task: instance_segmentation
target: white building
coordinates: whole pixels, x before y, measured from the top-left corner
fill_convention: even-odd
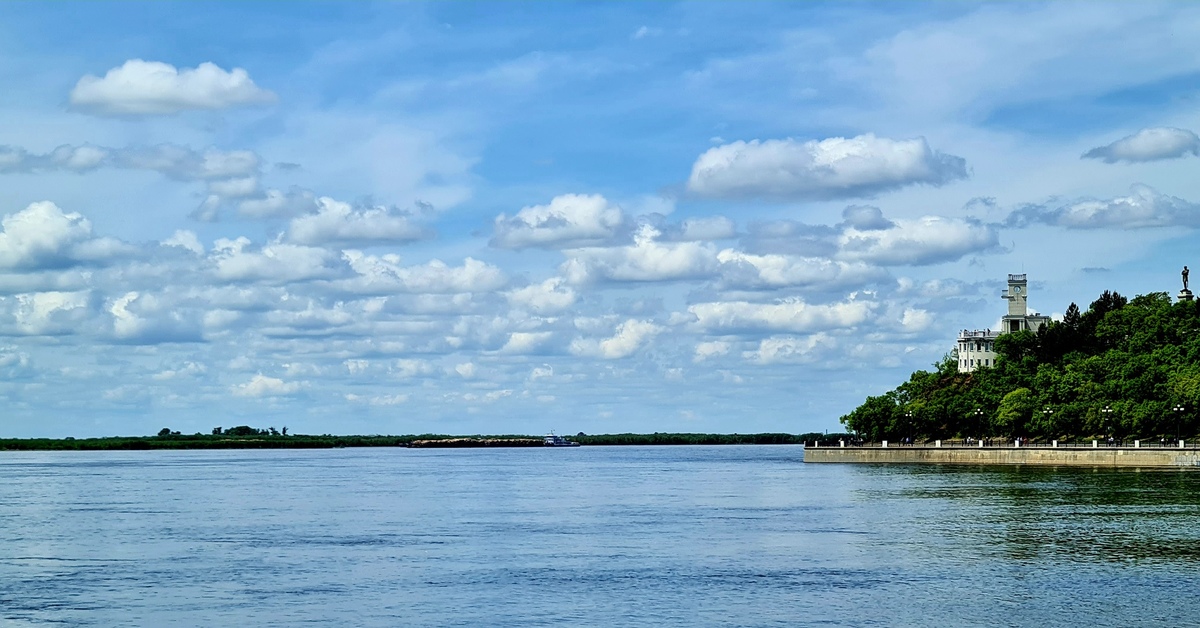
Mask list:
[[[995,365],[994,341],[1000,334],[1028,330],[1035,332],[1050,321],[1049,317],[1034,312],[1030,313],[1027,308],[1028,289],[1026,274],[1008,274],[1008,288],[1001,296],[1009,302],[1007,315],[1003,316],[1000,330],[961,330],[958,337],[957,352],[959,362],[957,370],[961,373],[970,373],[981,367],[990,367]]]

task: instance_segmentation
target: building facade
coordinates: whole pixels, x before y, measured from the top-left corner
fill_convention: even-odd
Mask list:
[[[957,344],[958,368],[959,373],[970,373],[981,367],[990,367],[995,365],[996,355],[994,349],[994,340],[1002,334],[1026,330],[1036,332],[1044,325],[1050,323],[1050,318],[1035,312],[1030,313],[1027,306],[1028,292],[1027,276],[1023,274],[1008,274],[1008,289],[1000,296],[1008,302],[1008,312],[1001,320],[1001,328],[997,330],[960,330]]]

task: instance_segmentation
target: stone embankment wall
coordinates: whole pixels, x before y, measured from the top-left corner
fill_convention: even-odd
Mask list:
[[[1200,451],[1193,449],[1110,447],[1091,448],[1011,447],[953,447],[893,446],[888,448],[870,447],[806,447],[804,457],[805,463],[924,463],[947,464],[1070,466],[1109,467],[1200,467]]]

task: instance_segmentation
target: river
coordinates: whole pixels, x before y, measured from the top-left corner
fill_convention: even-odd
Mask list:
[[[481,626],[1076,626],[1195,625],[1200,558],[1200,471],[1149,471],[997,467],[803,465],[803,448],[792,446],[665,446],[442,450],[362,449],[254,451],[0,452],[0,626]]]

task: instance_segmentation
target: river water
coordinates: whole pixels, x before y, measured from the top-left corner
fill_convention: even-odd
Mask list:
[[[791,446],[659,447],[467,450],[366,449],[184,452],[0,452],[0,626],[480,626],[795,626],[1180,626],[1200,623],[1200,472],[921,466],[803,465],[803,449]]]

